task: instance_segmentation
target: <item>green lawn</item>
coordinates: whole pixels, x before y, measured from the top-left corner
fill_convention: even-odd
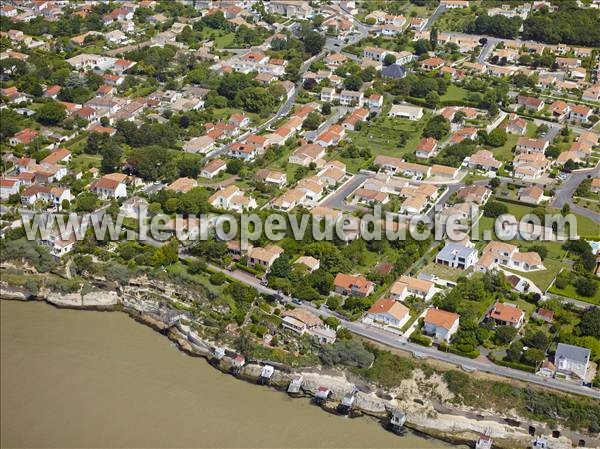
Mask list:
[[[553,285],[549,292],[558,295],[567,297],[594,304],[600,305],[600,287],[596,290],[596,294],[592,297],[585,297],[580,295],[576,292],[576,288],[572,284],[568,284],[565,289],[560,289]]]
[[[202,35],[203,39],[214,40],[215,48],[219,48],[222,49],[232,45],[234,41],[235,34],[231,32],[225,33],[227,32],[206,28],[202,29]]]
[[[71,165],[71,169],[76,172],[79,171],[84,171],[92,167],[100,167],[100,165],[102,158],[100,155],[81,154],[76,156],[72,159]]]
[[[469,270],[463,270],[442,265],[432,261],[429,263],[420,270],[420,272],[427,274],[435,275],[443,279],[451,281],[456,282],[460,277],[465,276],[469,273]]]
[[[520,136],[514,134],[508,133],[506,142],[503,146],[495,148],[491,147],[487,147],[493,154],[495,158],[501,161],[512,161],[514,156],[512,150],[515,146]]]
[[[468,91],[461,87],[460,87],[453,84],[449,85],[446,93],[440,97],[441,102],[448,101],[463,101],[468,93]]]
[[[530,280],[543,291],[546,290],[560,270],[564,265],[559,260],[547,258],[543,262],[546,269],[532,272],[522,272],[517,270],[507,269],[506,270],[526,278]]]

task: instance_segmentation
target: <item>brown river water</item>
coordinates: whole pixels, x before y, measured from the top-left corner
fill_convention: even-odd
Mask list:
[[[189,357],[176,349],[165,337],[119,313],[60,310],[43,303],[26,303],[2,300],[0,304],[1,329],[1,447],[141,447],[306,448],[383,448],[432,449],[452,447],[442,442],[410,434],[400,437],[385,431],[378,422],[367,418],[349,419],[325,413],[305,399],[292,399],[280,392],[264,387],[249,384],[217,371],[202,359]]]

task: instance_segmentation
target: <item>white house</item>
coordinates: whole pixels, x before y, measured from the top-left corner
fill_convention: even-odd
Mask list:
[[[454,313],[435,308],[429,308],[426,313],[424,319],[423,333],[434,337],[436,340],[441,341],[449,342],[458,329],[460,316]]]

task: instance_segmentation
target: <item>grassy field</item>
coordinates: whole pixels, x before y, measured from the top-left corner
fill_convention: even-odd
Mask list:
[[[469,91],[461,87],[451,84],[448,88],[445,94],[440,97],[440,101],[460,101],[464,100]]]
[[[427,274],[435,275],[443,279],[451,281],[456,282],[459,278],[468,274],[469,270],[463,270],[442,265],[436,263],[433,261],[423,267],[420,272]]]
[[[72,159],[71,166],[72,170],[76,172],[79,171],[83,171],[88,169],[92,167],[100,167],[101,159],[103,158],[99,155],[81,154],[76,156]]]
[[[445,31],[464,32],[468,24],[476,18],[476,14],[469,8],[462,9],[452,9],[445,12],[438,18],[435,24],[439,31]]]
[[[491,147],[487,147],[493,154],[495,158],[501,161],[512,161],[513,157],[512,149],[516,146],[519,136],[514,134],[508,133],[506,142],[503,146],[495,148]]]
[[[202,35],[203,39],[210,39],[214,40],[216,48],[224,48],[232,45],[234,40],[235,34],[231,32],[227,33],[223,31],[206,28],[202,30]]]
[[[576,299],[581,301],[590,303],[600,305],[600,288],[597,289],[596,294],[592,297],[585,297],[580,295],[576,292],[576,288],[571,284],[568,284],[565,289],[560,289],[553,285],[548,292],[558,295]]]
[[[507,269],[506,270],[526,278],[530,280],[544,292],[552,282],[560,270],[560,269],[564,267],[560,261],[555,259],[546,258],[543,262],[546,269],[532,272],[522,272],[517,270]]]

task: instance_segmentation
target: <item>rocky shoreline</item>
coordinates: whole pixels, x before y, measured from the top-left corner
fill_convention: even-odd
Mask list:
[[[423,388],[438,388],[433,393],[439,397],[448,396],[449,392],[443,390],[443,379],[427,378],[422,371],[416,370],[415,376],[393,391],[383,392],[374,389],[356,392],[351,417],[367,416],[386,424],[393,410],[401,408],[407,415],[406,427],[413,431],[454,444],[473,445],[481,433],[488,433],[494,440],[494,447],[508,449],[529,447],[532,439],[528,429],[532,426],[551,441],[552,448],[589,447],[600,447],[600,441],[587,435],[581,435],[565,429],[558,438],[552,438],[552,430],[539,422],[524,422],[515,413],[514,419],[500,418],[488,412],[453,409],[452,413],[432,400],[423,398]],[[84,294],[78,293],[65,294],[54,292],[44,292],[32,297],[18,290],[0,284],[0,298],[4,299],[26,301],[39,300],[59,308],[99,311],[122,311],[138,322],[148,326],[166,336],[176,344],[180,350],[191,356],[204,358],[214,367],[227,374],[233,374],[240,379],[256,384],[261,376],[262,364],[250,361],[240,369],[233,369],[233,351],[228,351],[218,361],[214,356],[215,343],[205,341],[179,319],[168,322],[150,310],[144,301],[131,298],[125,299],[115,291],[95,291]],[[328,387],[332,396],[321,406],[326,412],[335,413],[344,395],[353,391],[355,386],[344,373],[333,375],[318,371],[295,370],[287,366],[268,362],[276,368],[268,386],[285,392],[293,376],[299,374],[303,376],[301,394],[296,396],[313,398],[320,386]],[[587,445],[581,446],[582,439]]]

